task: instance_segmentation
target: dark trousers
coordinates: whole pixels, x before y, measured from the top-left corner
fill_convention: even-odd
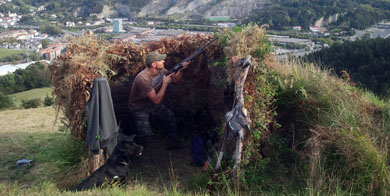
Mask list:
[[[177,127],[175,117],[173,112],[163,105],[162,104],[158,104],[156,105],[152,105],[142,109],[132,111],[132,115],[136,123],[137,133],[137,137],[142,138],[148,137],[153,135],[150,124],[149,120],[150,116],[156,116],[161,119],[164,123],[164,127],[165,131],[168,131],[168,137],[170,141],[176,140],[178,139],[177,134]]]

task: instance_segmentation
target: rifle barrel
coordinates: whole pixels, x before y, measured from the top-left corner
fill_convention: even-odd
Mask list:
[[[168,69],[168,73],[164,75],[168,75],[175,72],[175,73],[179,71],[179,70],[183,68],[182,63],[190,61],[202,53],[207,46],[208,46],[216,40],[219,38],[217,37],[216,37],[210,41],[194,52],[189,56],[187,57],[183,60],[177,64],[172,68],[169,71]],[[152,84],[153,88],[160,84],[162,81],[162,75],[158,75],[152,82]]]

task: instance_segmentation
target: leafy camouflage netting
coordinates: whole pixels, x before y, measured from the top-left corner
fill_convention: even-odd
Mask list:
[[[192,35],[186,34],[175,38],[167,39],[142,45],[136,45],[132,43],[116,43],[112,44],[96,39],[91,36],[73,39],[65,54],[61,55],[58,59],[50,68],[53,75],[54,87],[54,93],[56,97],[56,106],[64,111],[66,122],[74,139],[86,137],[86,130],[84,121],[86,113],[85,108],[94,79],[101,76],[108,78],[112,92],[115,112],[118,121],[125,121],[128,116],[127,103],[133,77],[144,68],[144,58],[149,51],[156,51],[167,54],[165,66],[169,69],[213,38],[217,35],[204,35],[200,34]],[[255,67],[248,73],[246,92],[251,99],[245,102],[250,106],[256,103],[253,97],[259,96],[253,81],[254,72],[258,66],[257,62],[261,62],[265,60],[270,51],[264,48],[267,39],[262,27],[250,25],[241,29],[218,32],[219,39],[205,49],[205,53],[199,56],[192,62],[191,67],[184,72],[183,81],[179,85],[174,84],[170,85],[164,103],[175,112],[181,129],[204,129],[207,125],[211,129],[221,125],[224,113],[231,108],[231,93],[228,89],[229,82],[232,72],[231,68],[232,62],[229,57],[234,56],[243,57],[249,53],[253,56]],[[188,121],[203,121],[197,117],[206,114],[204,126],[200,125],[188,127]],[[182,119],[186,119],[186,123],[182,123]]]

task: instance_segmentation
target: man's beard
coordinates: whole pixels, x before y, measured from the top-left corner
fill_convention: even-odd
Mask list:
[[[157,70],[160,71],[164,69],[164,67],[160,68],[156,67]]]

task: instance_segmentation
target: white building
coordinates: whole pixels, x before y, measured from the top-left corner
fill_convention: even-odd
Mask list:
[[[47,9],[43,6],[41,6],[36,10],[39,11],[43,11]]]
[[[8,12],[8,17],[17,17],[17,14],[15,13]]]
[[[66,27],[75,27],[75,23],[70,21],[67,21],[65,24]]]

